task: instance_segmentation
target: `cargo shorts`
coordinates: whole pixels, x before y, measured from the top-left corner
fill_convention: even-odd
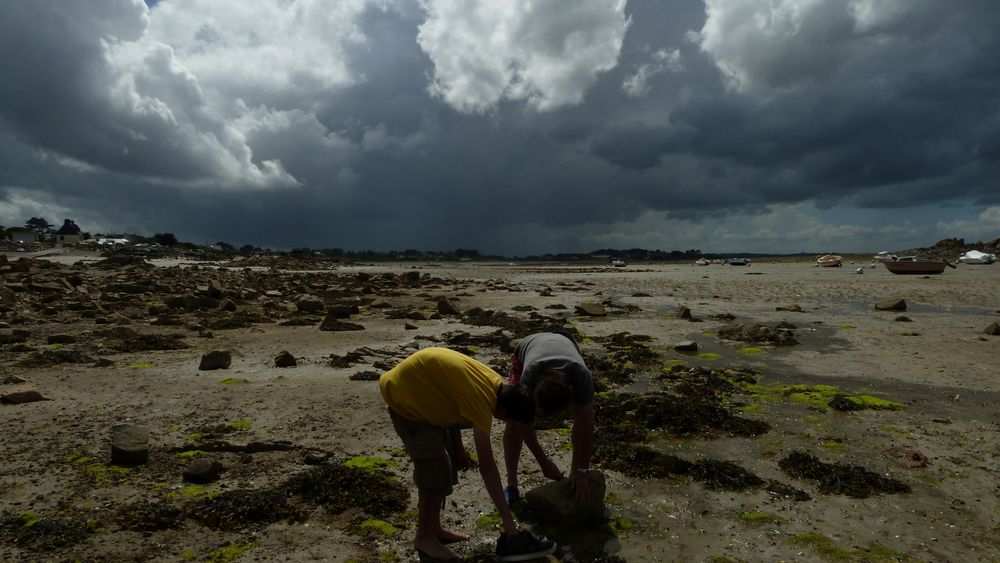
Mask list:
[[[388,409],[395,430],[401,439],[414,465],[413,478],[419,492],[426,496],[446,497],[453,492],[453,486],[458,483],[457,470],[452,462],[453,458],[451,432],[448,428],[435,426],[428,423],[411,421]]]

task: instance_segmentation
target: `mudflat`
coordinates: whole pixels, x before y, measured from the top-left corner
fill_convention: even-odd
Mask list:
[[[594,522],[541,522],[528,506],[516,507],[523,525],[558,540],[560,559],[582,561],[990,561],[1000,560],[1000,376],[1000,337],[984,331],[1000,319],[1000,266],[963,265],[935,276],[897,276],[866,260],[826,269],[804,262],[753,262],[750,266],[654,264],[397,263],[349,264],[256,256],[211,263],[180,259],[106,258],[92,254],[64,252],[47,256],[0,256],[0,392],[13,401],[0,406],[0,559],[32,561],[417,561],[411,545],[416,505],[409,464],[377,390],[377,376],[420,347],[443,346],[462,351],[505,373],[511,340],[556,327],[576,335],[597,383],[597,449],[592,467],[605,472],[607,518]],[[466,471],[442,514],[445,525],[473,535],[452,548],[467,561],[491,561],[499,524],[476,469]],[[148,460],[138,463],[112,463],[112,429],[124,425],[148,430]],[[539,426],[541,442],[563,469],[570,463],[569,421],[556,417]],[[527,451],[521,465],[521,491],[546,483]],[[198,369],[206,352],[228,352],[228,368]],[[876,304],[903,299],[906,310],[876,310]],[[503,474],[499,423],[494,425],[494,448]],[[294,367],[275,365],[281,352],[294,359]]]

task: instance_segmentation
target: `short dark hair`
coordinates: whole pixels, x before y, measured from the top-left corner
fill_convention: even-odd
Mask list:
[[[539,375],[535,386],[534,395],[535,400],[541,410],[548,414],[558,413],[570,405],[574,398],[574,391],[567,374],[561,370],[547,369]]]
[[[504,410],[508,418],[520,422],[529,423],[533,421],[535,417],[536,411],[535,403],[532,399],[526,387],[522,384],[505,384],[500,385],[497,397],[497,406]]]

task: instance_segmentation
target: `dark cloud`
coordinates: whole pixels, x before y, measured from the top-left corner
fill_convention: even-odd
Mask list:
[[[82,6],[51,0],[17,4],[0,21],[0,51],[19,54],[0,61],[0,224],[21,222],[47,208],[72,214],[86,230],[174,231],[182,240],[285,247],[480,249],[486,252],[521,254],[612,247],[710,248],[736,241],[766,250],[801,251],[809,235],[823,249],[834,242],[864,248],[887,234],[887,220],[903,226],[916,209],[950,207],[955,234],[899,227],[892,236],[990,238],[1000,233],[1000,174],[1000,59],[1000,4],[974,0],[946,5],[932,0],[783,3],[776,7],[763,0],[647,1],[587,3],[571,18],[569,2],[535,14],[515,13],[505,27],[489,21],[477,23],[498,31],[491,48],[470,41],[454,23],[480,21],[468,13],[435,12],[435,3],[342,3],[319,11],[311,4],[193,0],[152,2],[101,0]],[[594,45],[566,48],[579,35]]]

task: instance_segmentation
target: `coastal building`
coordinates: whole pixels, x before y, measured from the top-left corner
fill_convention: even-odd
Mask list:
[[[63,225],[55,234],[55,243],[56,247],[70,246],[74,246],[79,244],[81,240],[81,230],[71,219],[65,219]]]

